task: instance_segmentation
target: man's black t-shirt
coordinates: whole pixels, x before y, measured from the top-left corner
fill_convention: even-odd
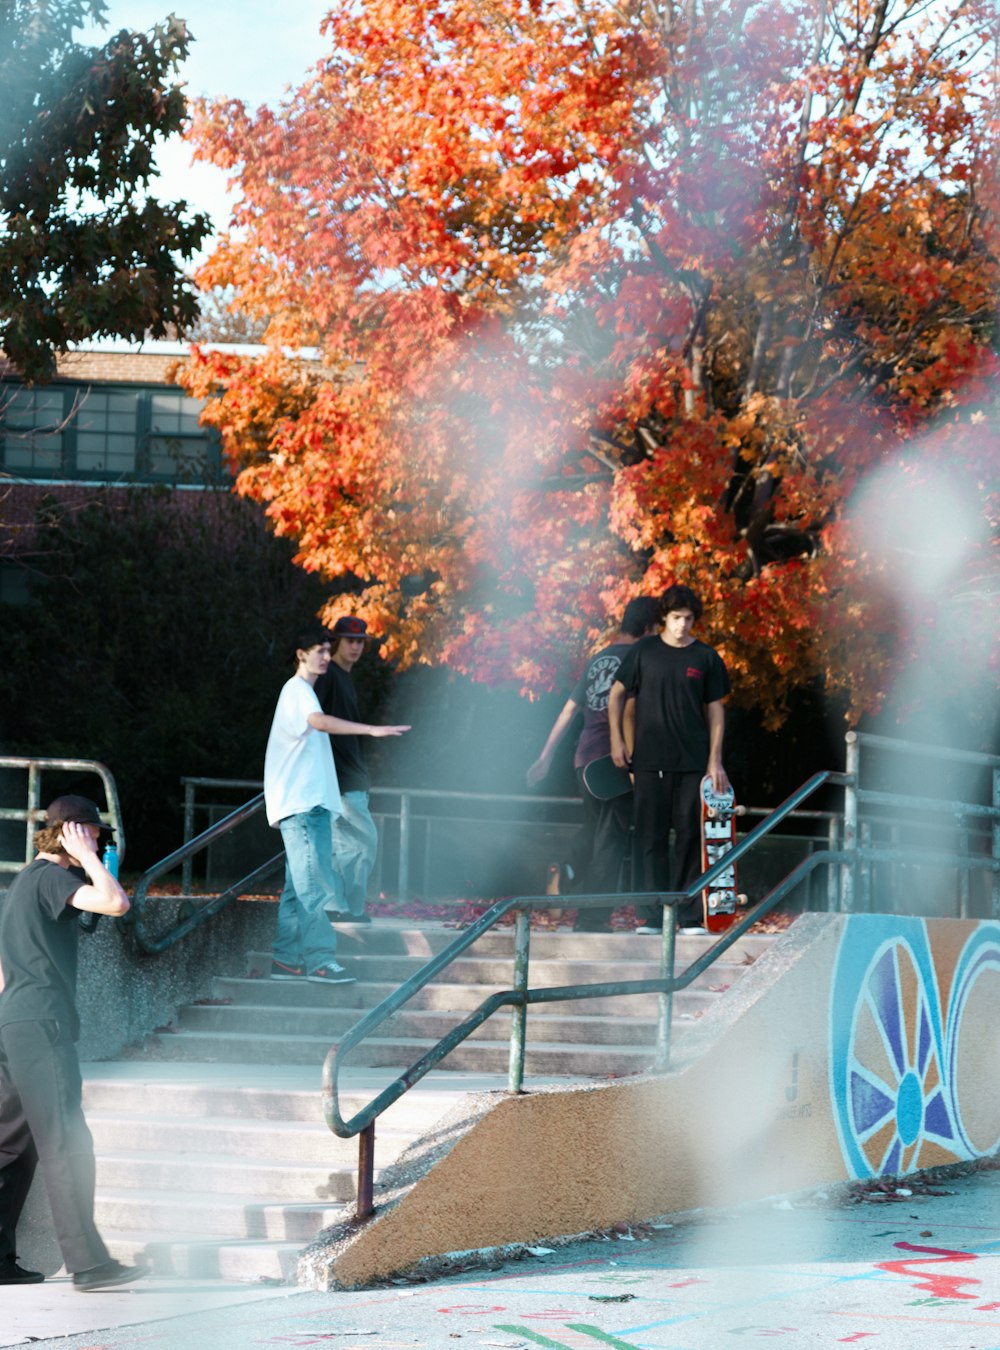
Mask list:
[[[351,675],[332,660],[327,671],[317,679],[314,689],[324,713],[354,722],[360,721],[356,689]],[[369,791],[370,779],[361,737],[356,735],[331,735],[331,741],[340,792]]]
[[[714,649],[696,639],[686,647],[674,648],[655,635],[636,642],[622,661],[616,679],[637,699],[633,769],[676,772],[704,772],[709,754],[709,735],[704,705],[719,700],[729,692],[730,684],[725,666]]]
[[[75,1041],[79,1035],[79,1020],[75,1005],[79,912],[67,903],[86,881],[86,875],[77,868],[68,869],[38,857],[16,876],[0,906],[0,961],[5,985],[0,995],[0,1026],[22,1021],[55,1021]]]

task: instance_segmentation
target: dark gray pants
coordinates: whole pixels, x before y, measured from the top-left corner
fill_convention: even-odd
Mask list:
[[[10,1023],[0,1028],[0,1257],[14,1253],[16,1228],[37,1166],[41,1168],[60,1248],[67,1269],[71,1274],[107,1262],[109,1253],[94,1224],[95,1163],[92,1137],[82,1112],[82,1081],[75,1047],[55,1021]]]

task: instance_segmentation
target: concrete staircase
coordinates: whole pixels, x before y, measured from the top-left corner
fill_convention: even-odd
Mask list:
[[[176,1028],[160,1037],[152,1053],[159,1059],[321,1065],[328,1050],[365,1013],[392,992],[457,935],[444,927],[416,929],[380,922],[368,928],[340,928],[337,955],[358,983],[325,989],[305,982],[270,981],[264,975],[270,968],[270,953],[251,953],[246,977],[215,979],[209,1000],[180,1009]],[[529,1009],[525,1075],[615,1076],[645,1070],[652,1062],[658,1002],[656,994],[552,1003]],[[406,1067],[491,993],[511,986],[513,963],[513,931],[508,929],[486,934],[351,1056],[352,1064]],[[659,967],[659,938],[628,933],[584,934],[557,931],[532,933],[530,982],[537,987],[655,978]],[[690,989],[675,996],[675,1031],[699,1017],[719,993],[733,984],[771,941],[769,937],[746,937]],[[507,1074],[510,1017],[501,1011],[448,1056],[443,1068]],[[709,944],[706,938],[678,937],[678,969],[683,969]]]
[[[322,1115],[319,1069],[328,1050],[350,1026],[456,936],[454,930],[377,921],[372,927],[339,929],[339,957],[357,978],[357,984],[331,987],[268,980],[269,953],[250,953],[243,978],[215,978],[204,999],[179,1010],[176,1029],[157,1033],[139,1055],[115,1064],[88,1067],[84,1103],[98,1154],[97,1222],[117,1257],[146,1259],[164,1274],[279,1281],[293,1278],[297,1254],[321,1229],[344,1217],[356,1194],[357,1140],[340,1140],[328,1130]],[[513,932],[504,930],[483,937],[355,1054],[342,1079],[342,1113],[353,1114],[489,993],[511,985]],[[656,1029],[656,995],[550,1004],[529,1011],[526,1086],[621,1076],[650,1066]],[[510,1017],[500,1012],[376,1123],[376,1174],[439,1120],[466,1091],[505,1088]],[[659,944],[654,936],[538,932],[532,935],[531,984],[548,986],[656,976]],[[694,988],[674,999],[675,1037],[757,958],[772,939],[748,936]],[[678,938],[678,969],[687,966],[708,940]]]

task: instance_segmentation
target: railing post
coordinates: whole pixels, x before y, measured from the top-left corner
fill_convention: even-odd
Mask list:
[[[398,877],[397,884],[399,901],[406,902],[409,897],[409,867],[411,820],[411,806],[409,794],[402,790],[400,800],[400,825],[399,844]]]
[[[839,908],[839,894],[837,880],[836,869],[834,865],[830,864],[826,867],[827,889],[827,911],[833,913],[837,912]],[[828,826],[828,848],[831,853],[836,853],[838,849],[839,835],[839,819],[834,815],[830,820]]]
[[[373,1120],[359,1132],[359,1153],[356,1214],[357,1219],[366,1219],[374,1213],[373,1191],[375,1122]]]
[[[512,1008],[510,1049],[509,1054],[508,1089],[512,1093],[520,1093],[523,1089],[527,1010],[527,1004],[523,1001]],[[531,910],[519,908],[516,912],[514,964],[512,990],[524,994],[528,987],[530,948],[530,926]]]
[[[992,855],[994,864],[1000,863],[1000,768],[994,768],[992,776],[992,803],[994,811],[992,826]],[[992,873],[992,917],[1000,920],[1000,872],[995,867]]]
[[[658,1071],[666,1070],[669,1066],[672,1024],[672,988],[658,994],[659,1008],[656,1050],[654,1066]],[[674,899],[664,904],[660,972],[661,979],[673,979],[675,960],[676,934],[676,903]]]
[[[846,757],[845,770],[851,780],[845,787],[843,845],[844,851],[852,856],[841,866],[841,911],[848,914],[854,913],[857,864],[858,830],[858,798],[860,755],[860,744],[857,732],[851,731],[846,734]]]
[[[859,888],[860,910],[864,913],[873,913],[873,865],[867,857],[859,862]],[[872,843],[872,833],[870,821],[863,821],[860,827],[860,839],[862,852],[870,850]]]
[[[28,773],[28,818],[26,822],[26,834],[25,861],[29,864],[36,854],[33,846],[34,832],[38,822],[34,819],[33,811],[40,808],[40,766],[33,761],[29,764]]]
[[[960,863],[957,874],[957,904],[958,918],[969,919],[971,915],[971,869]],[[970,840],[966,821],[960,817],[956,817],[956,825],[958,832],[956,851],[960,859],[967,860],[970,853]]]
[[[185,783],[184,802],[183,842],[186,846],[194,836],[195,785],[190,782]],[[182,865],[182,894],[191,895],[193,872],[193,861],[191,856],[186,856]]]

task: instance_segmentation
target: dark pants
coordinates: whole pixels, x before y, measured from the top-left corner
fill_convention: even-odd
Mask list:
[[[575,844],[572,861],[577,875],[572,888],[579,893],[610,894],[620,892],[622,867],[629,846],[632,821],[632,796],[628,794],[605,801],[594,798],[583,781],[583,769],[576,769],[578,792],[583,804],[584,822]],[[576,923],[577,930],[606,929],[614,908],[592,908],[581,911]]]
[[[82,1084],[76,1048],[54,1021],[10,1023],[0,1028],[0,1258],[14,1253],[16,1229],[36,1168],[40,1166],[51,1209],[56,1234],[67,1270],[72,1274],[106,1262],[110,1256],[94,1224],[95,1164],[92,1137],[82,1114]]]
[[[640,866],[641,888],[650,891],[675,891],[685,888],[700,875],[700,784],[704,775],[700,772],[640,771],[634,774],[636,849]],[[703,908],[700,895],[678,909],[678,924],[685,926],[703,923]],[[661,924],[662,912],[659,908],[640,908],[637,912],[645,923],[655,925]],[[673,868],[671,864],[670,834],[674,832]]]

